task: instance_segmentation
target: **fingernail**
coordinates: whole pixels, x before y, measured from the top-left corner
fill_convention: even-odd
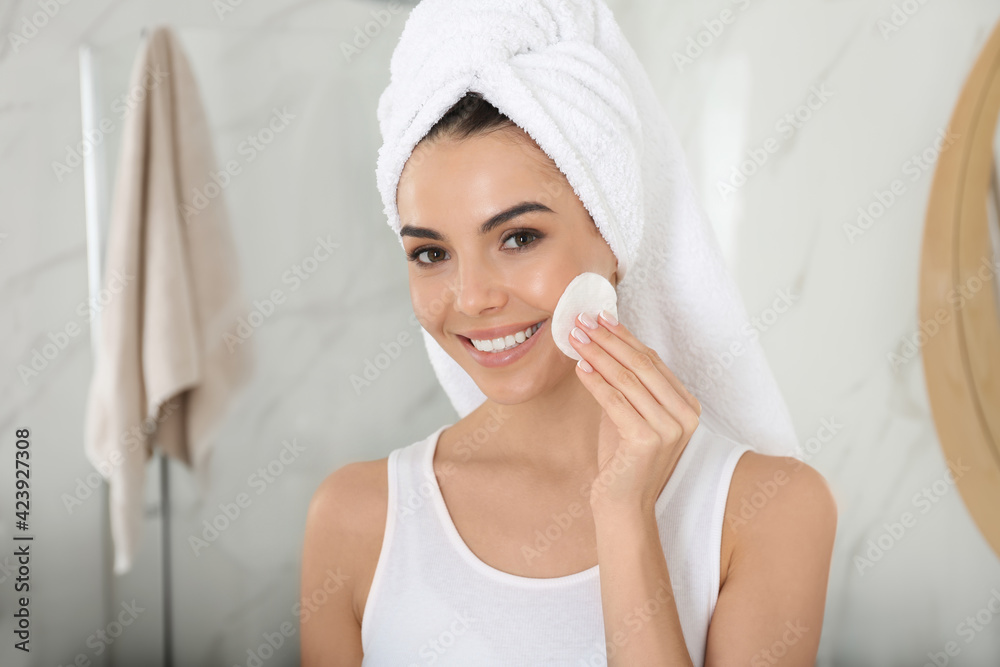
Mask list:
[[[578,362],[578,366],[582,368],[586,372],[593,372],[593,367],[585,359],[581,358]]]
[[[606,310],[601,310],[600,316],[606,320],[607,322],[613,326],[619,323],[617,319],[610,313]]]
[[[581,312],[579,316],[580,321],[586,326],[591,329],[598,329],[598,323],[592,316],[585,312]]]
[[[590,338],[584,332],[584,331],[577,327],[574,327],[570,333],[580,342],[585,344],[590,342]]]

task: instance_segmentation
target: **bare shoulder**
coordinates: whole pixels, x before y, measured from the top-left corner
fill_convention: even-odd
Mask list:
[[[835,498],[827,481],[819,471],[794,457],[765,455],[751,450],[742,456],[734,469],[727,501],[723,531],[735,552],[776,547],[784,538],[799,540],[817,538],[811,542],[821,552],[828,547],[836,528],[838,511]]]
[[[798,493],[806,493],[808,497],[822,505],[829,501],[832,505],[834,498],[827,481],[819,471],[794,457],[765,455],[754,451],[748,451],[741,457],[734,470],[731,488],[735,490],[762,490],[767,495],[767,482],[771,481],[779,487],[794,489]]]
[[[329,474],[316,489],[309,505],[306,529],[306,544],[315,563],[334,570],[338,568],[346,574],[352,597],[352,607],[356,618],[360,621],[363,606],[381,547],[387,511],[387,457],[377,460],[348,463]]]
[[[377,460],[353,462],[344,465],[330,473],[318,486],[311,500],[309,510],[310,514],[315,512],[343,522],[344,527],[354,526],[363,528],[365,514],[380,509],[371,505],[380,503],[383,511],[387,508],[387,457]]]
[[[826,480],[818,471],[796,458],[765,455],[750,451],[742,455],[733,472],[723,525],[722,585],[709,629],[704,665],[762,664],[773,659],[770,649],[762,648],[761,637],[783,636],[782,664],[813,665],[817,654],[837,523],[837,508],[835,498]]]
[[[361,664],[363,653],[359,601],[370,585],[372,553],[377,557],[387,504],[386,459],[347,464],[329,474],[315,491],[308,507],[302,556],[300,603],[300,646],[302,667],[341,667]]]

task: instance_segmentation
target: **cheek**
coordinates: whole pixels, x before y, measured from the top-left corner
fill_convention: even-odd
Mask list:
[[[431,330],[433,317],[431,315],[429,306],[430,300],[427,294],[427,286],[418,279],[411,278],[410,283],[410,294],[413,311],[418,321],[424,329]]]
[[[410,293],[413,310],[418,321],[424,329],[432,332],[438,329],[446,311],[453,299],[454,294],[447,284],[439,280],[410,275]]]
[[[557,260],[552,257],[536,265],[520,267],[516,274],[512,275],[508,284],[516,285],[516,292],[520,300],[541,311],[552,313],[567,284],[576,276],[587,269],[581,267],[579,262],[570,258]]]

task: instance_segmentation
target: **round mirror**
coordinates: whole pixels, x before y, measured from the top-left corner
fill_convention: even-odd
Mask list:
[[[993,550],[1000,556],[1000,331],[1000,252],[1000,215],[1000,181],[996,172],[1000,157],[997,126],[1000,115],[1000,27],[998,23],[968,77],[943,138],[929,201],[921,260],[918,340],[922,348],[926,382],[939,440],[967,508]]]

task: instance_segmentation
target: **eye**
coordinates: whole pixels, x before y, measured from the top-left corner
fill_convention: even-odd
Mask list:
[[[503,248],[517,252],[522,251],[543,237],[542,233],[529,229],[519,229],[511,232],[504,240]],[[447,253],[438,246],[421,246],[407,254],[407,259],[422,267],[428,267],[443,260],[448,258]],[[427,259],[421,259],[422,255],[427,255]],[[506,245],[513,240],[514,245]]]
[[[534,240],[540,238],[540,234],[531,230],[523,229],[513,231],[504,241],[504,247],[517,251],[522,249],[536,241]],[[526,237],[533,239],[522,244],[517,244],[516,240],[525,238]],[[506,245],[507,241],[515,240],[516,245],[512,246]]]
[[[416,249],[408,254],[408,260],[414,262],[419,265],[429,265],[435,263],[441,260],[423,261],[419,259],[424,254],[436,256],[446,254],[441,248],[432,246],[428,247],[424,246]]]

